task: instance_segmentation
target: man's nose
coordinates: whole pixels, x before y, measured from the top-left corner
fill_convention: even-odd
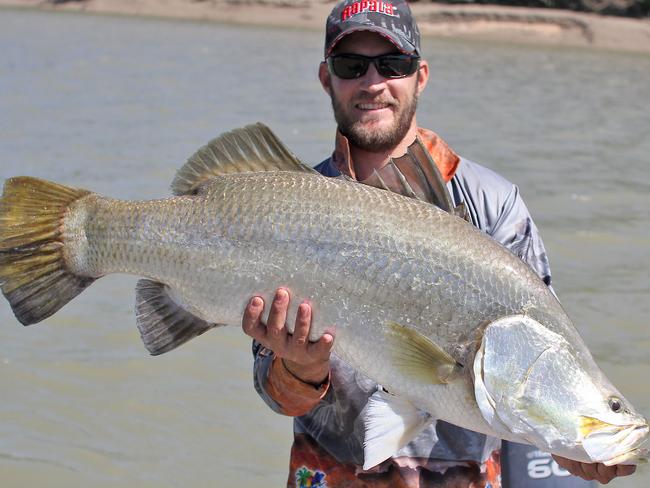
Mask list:
[[[387,79],[378,72],[374,63],[370,63],[367,71],[361,78],[362,83],[369,88],[378,90],[384,88]]]

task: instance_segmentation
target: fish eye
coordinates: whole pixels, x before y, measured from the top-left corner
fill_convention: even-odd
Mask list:
[[[622,403],[620,399],[616,397],[611,397],[608,401],[609,406],[612,411],[616,413],[620,412],[623,408]]]

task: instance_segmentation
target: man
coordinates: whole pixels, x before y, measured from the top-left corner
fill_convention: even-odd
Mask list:
[[[415,114],[418,98],[428,82],[429,65],[420,58],[419,31],[407,4],[402,0],[391,2],[345,0],[335,6],[326,23],[325,59],[319,67],[320,82],[330,97],[338,127],[335,150],[331,156],[315,168],[326,176],[344,175],[363,183],[376,184],[391,159],[403,155],[418,137],[431,156],[449,191],[454,206],[463,204],[472,223],[509,248],[534,268],[549,286],[550,272],[542,241],[516,187],[491,171],[456,155],[435,133],[418,127]],[[277,412],[295,417],[288,486],[347,486],[400,487],[455,486],[461,487],[500,486],[498,451],[500,441],[441,422],[428,428],[391,458],[369,471],[363,471],[363,410],[369,397],[380,387],[331,353],[335,333],[325,334],[314,344],[307,340],[311,322],[310,303],[300,303],[296,318],[286,316],[291,292],[281,288],[275,293],[266,324],[262,321],[265,305],[261,297],[253,297],[246,309],[242,321],[244,331],[254,338],[255,386],[266,403]],[[606,482],[618,475],[632,474],[634,468],[584,464],[557,458],[557,462],[577,476]],[[295,332],[289,335],[284,323],[295,319]],[[420,183],[411,175],[405,179],[416,188]]]

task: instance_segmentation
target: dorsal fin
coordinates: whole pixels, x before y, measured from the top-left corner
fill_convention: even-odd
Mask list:
[[[211,141],[197,151],[177,173],[171,186],[174,194],[179,195],[195,193],[202,183],[213,177],[225,174],[234,173],[269,171],[294,171],[316,173],[316,171],[302,163],[277,137],[268,127],[261,123],[256,123],[224,133]]]

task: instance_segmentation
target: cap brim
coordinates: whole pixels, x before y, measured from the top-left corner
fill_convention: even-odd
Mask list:
[[[403,54],[413,54],[417,48],[409,43],[400,42],[400,39],[391,31],[385,28],[378,26],[364,25],[360,25],[357,27],[352,27],[347,29],[342,32],[331,42],[330,46],[325,54],[326,59],[330,55],[339,42],[345,37],[353,33],[363,31],[374,32],[382,36],[398,48]]]

